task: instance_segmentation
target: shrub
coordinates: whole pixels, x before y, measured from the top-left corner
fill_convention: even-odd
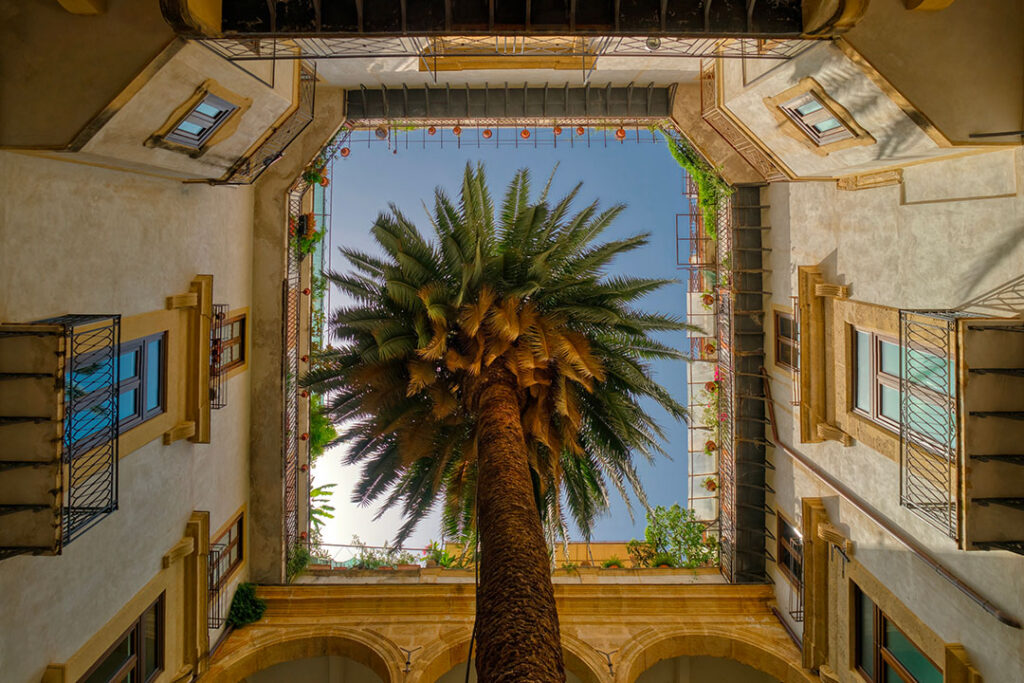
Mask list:
[[[634,539],[627,544],[627,551],[635,567],[650,567],[655,553],[654,550],[648,543]]]
[[[616,557],[612,557],[602,563],[602,568],[624,568],[623,562]]]
[[[296,577],[304,571],[309,564],[312,558],[311,551],[302,543],[294,545],[288,554],[286,565],[286,573],[287,581],[291,582]]]
[[[255,622],[262,618],[267,606],[265,601],[256,596],[254,583],[242,583],[238,587],[233,597],[226,622],[229,627],[238,628]]]
[[[669,567],[676,567],[678,563],[676,558],[672,553],[664,552],[660,552],[655,555],[652,563],[654,567],[668,566]]]

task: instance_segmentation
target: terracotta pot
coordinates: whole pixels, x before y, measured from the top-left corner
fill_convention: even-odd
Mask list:
[[[432,126],[431,126],[427,129],[427,133],[432,136],[436,134],[436,127]]]
[[[459,136],[461,135],[462,130],[460,126],[457,125],[453,127],[452,131],[454,135]]]
[[[419,564],[399,564],[394,567],[398,570],[417,570],[421,568]]]
[[[621,127],[615,131],[615,138],[621,141],[624,140],[626,136],[626,131]]]
[[[351,152],[350,148],[346,147],[344,147],[340,149],[340,155],[344,158],[348,157],[349,156]]]
[[[491,138],[493,134],[491,130],[489,129],[485,129],[482,134],[482,135],[485,139],[489,139]]]
[[[713,392],[717,391],[718,387],[717,382],[712,381],[708,381],[705,385],[705,389],[709,392]]]
[[[707,440],[704,446],[706,451],[707,450],[713,451],[717,449],[717,445],[715,441],[711,440]]]
[[[715,302],[715,297],[710,294],[704,294],[701,299],[702,303],[707,307],[713,306]]]
[[[553,132],[555,136],[559,136],[562,132],[562,127],[557,125],[553,127]]]
[[[583,126],[579,126],[576,128],[576,132],[578,136],[582,136],[585,132],[585,128]]]
[[[524,128],[521,132],[520,134],[521,138],[526,139],[530,138],[530,132],[529,130]]]

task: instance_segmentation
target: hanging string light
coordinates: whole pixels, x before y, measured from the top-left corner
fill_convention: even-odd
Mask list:
[[[457,125],[455,125],[452,130],[453,134],[457,136],[460,136],[462,131],[461,126]]]
[[[584,134],[585,130],[583,126],[578,126],[576,129],[576,133],[578,136],[582,136]]]
[[[562,131],[562,130],[561,126],[557,125],[555,125],[553,129],[553,132],[555,136],[557,136],[561,135]]]

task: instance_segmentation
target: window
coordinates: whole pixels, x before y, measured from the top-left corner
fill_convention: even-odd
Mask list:
[[[211,542],[211,572],[210,591],[219,590],[226,582],[235,569],[242,563],[243,554],[244,516],[240,515],[222,535]]]
[[[219,370],[226,371],[244,365],[245,361],[246,335],[246,317],[244,314],[229,319],[223,322],[220,328],[219,343],[219,349],[215,348],[215,353],[219,351]]]
[[[899,431],[901,395],[900,382],[901,348],[896,340],[854,328],[854,409],[874,421],[895,431]],[[937,427],[947,423],[948,397],[953,395],[954,389],[950,360],[919,349],[911,349],[908,364],[913,374],[906,378],[912,385],[912,394],[908,399],[916,413],[935,418],[917,421],[918,436],[939,446],[950,437]]]
[[[941,683],[943,679],[942,673],[878,607],[855,583],[853,587],[854,633],[854,661],[856,669],[865,679],[874,683]]]
[[[799,530],[780,515],[777,515],[777,564],[780,570],[792,584],[801,588],[803,584],[802,566],[803,562],[803,546],[802,536]]]
[[[144,338],[122,343],[119,372],[119,423],[122,432],[165,412],[165,401],[166,333],[159,333]]]
[[[238,106],[212,94],[207,93],[163,138],[167,141],[197,149],[201,148],[233,112],[237,110]]]
[[[779,105],[783,113],[816,144],[821,146],[854,137],[854,132],[847,127],[837,115],[823,103],[821,99],[812,92],[808,92]]]
[[[164,650],[164,596],[162,593],[104,655],[78,683],[146,683],[156,678],[163,668]]]
[[[799,335],[793,314],[776,311],[774,315],[775,327],[775,364],[793,370],[799,369]]]

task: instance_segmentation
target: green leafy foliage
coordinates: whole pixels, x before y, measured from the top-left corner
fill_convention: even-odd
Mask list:
[[[718,542],[712,538],[705,539],[705,525],[695,519],[695,512],[675,504],[670,507],[658,506],[648,512],[644,544],[651,555],[646,564],[638,563],[642,566],[659,566],[668,557],[672,566],[696,568],[718,561]],[[640,543],[634,540],[630,543]]]
[[[332,490],[336,485],[335,483],[321,485],[310,490],[310,504],[309,508],[310,516],[310,521],[314,529],[318,532],[322,532],[323,527],[325,520],[334,518],[333,513],[336,509],[328,503],[331,500]]]
[[[309,433],[310,461],[312,465],[323,454],[325,450],[338,436],[337,430],[324,411],[323,398],[318,394],[312,394],[310,405],[310,429]]]
[[[296,544],[289,550],[286,565],[286,577],[288,582],[290,582],[305,570],[311,561],[312,555],[309,549],[303,544]]]
[[[434,563],[438,566],[444,568],[451,568],[459,565],[458,558],[448,552],[445,547],[435,541],[431,541],[426,552],[426,559]]]
[[[674,554],[666,552],[660,552],[654,555],[652,562],[652,567],[674,567],[678,566],[678,560]]]
[[[670,154],[694,181],[698,189],[698,204],[701,209],[705,233],[713,239],[717,239],[717,220],[718,208],[721,200],[732,194],[734,190],[721,178],[719,174],[688,141],[677,134],[661,129],[661,133],[667,142]]]
[[[238,628],[255,622],[262,618],[267,606],[265,601],[256,596],[254,583],[243,583],[238,586],[232,600],[226,622],[229,627]]]
[[[602,568],[624,568],[624,563],[620,559],[616,557],[612,557],[602,563]]]
[[[645,542],[634,539],[627,543],[627,550],[634,567],[650,567],[654,557],[655,552],[653,548]]]
[[[418,560],[413,554],[398,547],[389,547],[386,543],[383,548],[369,547],[360,540],[358,536],[353,536],[352,545],[358,548],[355,558],[355,562],[352,565],[353,569],[373,570],[383,567],[391,567],[402,564],[418,564]]]

